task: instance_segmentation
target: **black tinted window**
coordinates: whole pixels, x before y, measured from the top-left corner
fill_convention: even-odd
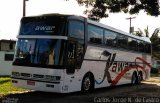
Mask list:
[[[80,39],[84,39],[84,23],[79,21],[70,21],[69,24],[69,36],[72,37]]]
[[[136,51],[137,43],[136,39],[135,39],[128,37],[128,49]]]
[[[104,41],[105,45],[112,46],[116,46],[117,42],[116,40],[117,34],[111,31],[105,30],[104,37]]]
[[[151,52],[151,45],[149,43],[145,43],[145,52],[150,54]]]
[[[15,54],[5,54],[5,61],[13,61],[14,55]]]
[[[118,46],[118,47],[123,48],[127,48],[127,43],[128,41],[126,36],[119,34],[117,38],[118,44],[117,42]]]
[[[92,25],[88,25],[88,40],[89,42],[94,43],[101,44],[103,41],[103,29],[100,28]]]
[[[137,40],[138,42],[138,51],[143,52],[144,52],[144,45],[143,41]]]

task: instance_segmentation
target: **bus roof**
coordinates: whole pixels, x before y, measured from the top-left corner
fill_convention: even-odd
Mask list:
[[[53,13],[54,14],[50,13],[52,14],[44,14],[37,16],[29,16],[34,18],[35,17],[48,17],[57,16],[61,16],[68,17],[70,19],[76,19],[84,21],[86,19],[88,23],[101,27],[115,32],[128,36],[136,39],[141,40],[146,42],[151,43],[150,39],[147,37],[141,37],[133,35],[129,33],[127,33],[123,31],[112,27],[98,22],[88,19],[85,17],[74,15],[65,14]],[[23,18],[27,18],[29,17],[25,17]]]

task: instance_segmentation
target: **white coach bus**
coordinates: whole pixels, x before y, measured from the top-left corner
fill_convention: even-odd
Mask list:
[[[140,81],[145,80],[150,77],[151,51],[151,43],[149,38],[135,36],[97,22],[95,22],[80,16],[69,15],[51,14],[45,14],[45,15],[30,17],[26,17],[22,18],[21,23],[19,34],[17,37],[18,39],[16,46],[16,50],[13,64],[12,75],[12,82],[14,86],[22,88],[26,88],[34,90],[51,92],[66,93],[78,91],[82,91],[87,92],[97,88],[120,85],[129,83],[134,84],[140,83]]]

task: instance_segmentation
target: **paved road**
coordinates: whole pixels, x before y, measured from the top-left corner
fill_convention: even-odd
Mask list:
[[[19,103],[88,103],[99,102],[100,100],[103,101],[107,103],[107,99],[108,101],[111,97],[113,101],[113,97],[121,97],[125,98],[135,97],[155,97],[160,96],[160,87],[158,84],[154,83],[150,84],[151,83],[141,83],[143,84],[133,86],[129,85],[124,85],[115,87],[111,87],[99,89],[96,89],[93,93],[87,94],[83,94],[80,92],[65,94],[50,93],[33,91],[32,92],[17,94],[12,94],[7,96],[3,98],[2,99],[4,100],[0,100],[0,102],[6,100],[4,99],[17,100],[18,102]],[[122,101],[120,101],[116,103],[120,103]],[[159,103],[160,101],[158,102]]]

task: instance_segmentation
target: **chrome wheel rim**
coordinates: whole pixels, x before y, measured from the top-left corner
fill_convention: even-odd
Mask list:
[[[132,84],[135,84],[136,82],[136,78],[135,73],[132,78]]]
[[[84,81],[84,90],[87,91],[90,89],[91,83],[90,78],[88,77],[86,77]]]

